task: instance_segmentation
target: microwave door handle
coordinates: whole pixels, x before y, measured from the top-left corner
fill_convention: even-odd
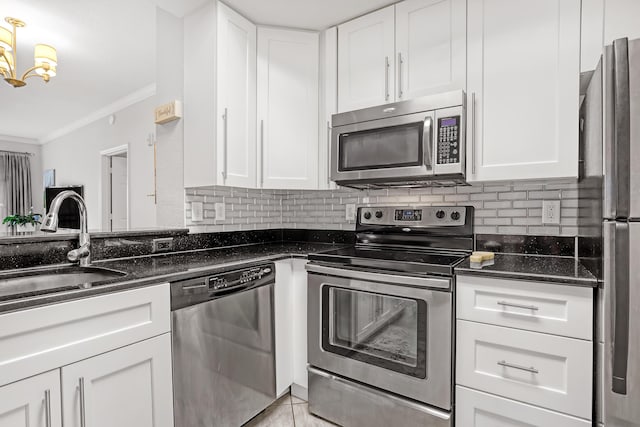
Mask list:
[[[432,117],[426,117],[424,121],[423,130],[423,140],[425,164],[429,170],[433,169],[433,134],[432,129],[433,125],[433,121]]]

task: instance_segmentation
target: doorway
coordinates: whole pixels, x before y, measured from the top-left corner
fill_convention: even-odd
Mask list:
[[[120,231],[129,229],[128,162],[128,146],[124,145],[107,150],[101,152],[102,174],[102,231]]]

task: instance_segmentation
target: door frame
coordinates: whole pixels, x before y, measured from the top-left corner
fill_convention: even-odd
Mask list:
[[[111,205],[111,178],[110,163],[111,157],[126,153],[127,165],[126,164],[127,180],[127,192],[126,197],[127,209],[127,228],[130,228],[130,191],[129,187],[130,179],[130,171],[129,144],[124,144],[100,151],[100,199],[99,197],[100,207],[101,225],[103,231],[111,231],[112,225],[110,221]]]

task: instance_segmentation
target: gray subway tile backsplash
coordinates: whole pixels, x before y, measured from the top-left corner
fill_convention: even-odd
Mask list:
[[[391,189],[362,191],[344,188],[333,190],[263,190],[219,186],[188,188],[185,193],[186,224],[192,232],[209,232],[288,228],[351,230],[355,229],[355,221],[345,219],[347,204],[366,205],[422,204],[427,205],[468,205],[476,207],[475,217],[476,233],[486,234],[539,235],[577,236],[578,197],[576,180],[555,180],[546,182],[541,181],[475,184],[468,186],[413,189]],[[561,200],[561,225],[542,225],[542,200]],[[204,203],[204,220],[196,222],[191,221],[191,205],[193,201]],[[225,220],[215,220],[215,203],[225,203]]]

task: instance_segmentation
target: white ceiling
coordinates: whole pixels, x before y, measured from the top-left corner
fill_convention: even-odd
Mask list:
[[[322,30],[353,18],[397,2],[399,0],[224,0],[225,3],[252,21],[258,24],[280,26],[316,30]]]
[[[26,87],[15,89],[0,80],[0,139],[9,136],[16,140],[46,140],[48,136],[55,135],[84,119],[93,117],[106,107],[136,92],[146,93],[155,82],[156,26],[155,10],[157,5],[179,17],[191,12],[210,0],[3,0],[0,12],[0,25],[9,26],[3,21],[6,15],[24,20],[28,26],[18,30],[18,73],[32,66],[33,45],[37,43],[51,44],[58,49],[58,75],[47,84],[38,78],[30,78]],[[395,2],[397,0],[224,0],[227,4],[258,24],[310,29],[323,29]]]
[[[18,74],[33,65],[33,45],[37,43],[51,44],[58,49],[58,75],[47,84],[38,78],[27,79],[27,86],[15,89],[0,80],[0,135],[39,139],[50,133],[92,113],[111,103],[155,82],[155,5],[149,0],[59,0],[54,1],[34,0],[3,0],[0,12],[0,25],[9,26],[3,21],[6,15],[24,20],[28,26],[17,30]]]

